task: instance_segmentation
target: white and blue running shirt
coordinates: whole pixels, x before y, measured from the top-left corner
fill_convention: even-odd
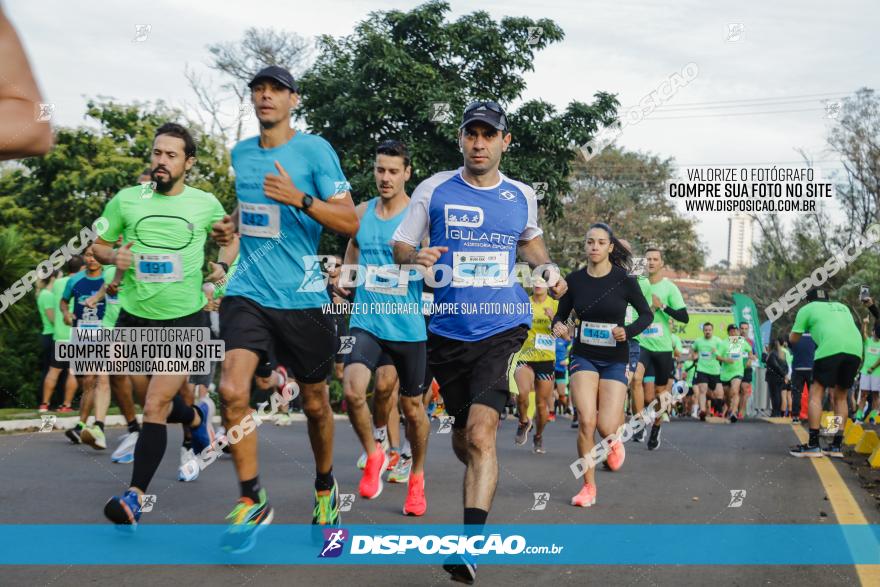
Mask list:
[[[515,265],[518,242],[531,240],[543,234],[537,223],[537,200],[532,187],[500,174],[500,181],[492,187],[476,187],[464,181],[461,169],[437,173],[420,184],[414,192],[406,215],[391,239],[418,247],[427,234],[430,238],[430,246],[446,246],[449,250],[439,258],[436,266],[452,269],[451,279],[447,269],[439,269],[433,278],[440,284],[434,290],[435,311],[429,325],[430,332],[448,338],[465,341],[481,340],[519,325],[531,326],[531,308],[527,294],[517,281],[509,278]]]

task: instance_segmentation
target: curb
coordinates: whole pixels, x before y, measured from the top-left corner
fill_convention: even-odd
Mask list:
[[[38,418],[0,421],[0,432],[23,432],[36,430],[47,432],[66,430],[72,427],[80,420],[79,415],[74,416],[56,417],[52,430],[41,430],[43,421],[42,417]],[[105,418],[105,427],[120,426],[125,426],[127,423],[123,415],[110,415]],[[289,415],[292,422],[306,422],[306,416],[301,413],[293,413]],[[333,414],[334,420],[348,420],[347,416],[343,414]],[[221,423],[220,416],[215,416],[212,423],[218,427]],[[137,414],[137,420],[142,423],[142,414]],[[46,415],[50,416],[55,414],[47,413]]]

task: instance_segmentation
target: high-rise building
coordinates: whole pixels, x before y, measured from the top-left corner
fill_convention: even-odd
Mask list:
[[[749,268],[752,264],[753,225],[754,219],[749,215],[737,213],[732,216],[728,219],[729,225],[728,251],[727,258],[729,266],[731,270],[736,270]]]

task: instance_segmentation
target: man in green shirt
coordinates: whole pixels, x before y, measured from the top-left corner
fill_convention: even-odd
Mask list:
[[[863,347],[861,336],[849,308],[841,303],[830,301],[826,292],[818,287],[807,292],[808,303],[798,311],[790,336],[791,344],[797,343],[803,333],[809,332],[817,346],[815,353],[814,380],[810,388],[810,397],[808,409],[809,423],[809,442],[791,448],[790,455],[798,457],[819,457],[823,455],[842,459],[841,445],[843,437],[843,426],[848,414],[847,393],[858,373]],[[819,445],[819,433],[822,405],[826,388],[831,388],[832,398],[838,430],[829,449],[823,451]]]
[[[107,203],[103,215],[109,225],[94,245],[96,258],[104,264],[113,264],[124,274],[119,291],[120,310],[116,328],[205,328],[207,315],[202,310],[207,300],[202,290],[205,242],[209,234],[222,246],[232,239],[233,225],[215,196],[185,184],[186,174],[196,162],[196,144],[188,130],[176,123],[167,123],[158,129],[154,139],[151,158],[151,177],[155,187],[138,185],[122,189]],[[214,408],[209,398],[203,398],[196,406],[190,406],[177,394],[189,375],[185,373],[155,373],[131,376],[135,386],[146,388],[143,423],[134,451],[134,465],[129,489],[121,496],[113,496],[104,507],[104,515],[113,523],[136,525],[141,513],[142,498],[163,457],[167,444],[166,422],[179,422],[191,428],[194,451],[199,453],[213,443],[211,424]],[[112,248],[120,234],[125,245],[116,249]]]
[[[80,255],[74,255],[67,262],[67,276],[56,278],[52,286],[51,291],[53,298],[53,333],[54,341],[69,341],[71,329],[65,322],[60,305],[63,293],[70,278],[83,270],[84,262]],[[69,368],[68,361],[58,361],[53,350],[49,364],[49,368],[43,382],[43,396],[40,408],[44,406],[48,409],[53,394],[59,378]],[[73,411],[71,406],[77,387],[76,377],[68,373],[66,377],[63,403],[57,411],[61,413],[68,413]]]
[[[656,248],[648,248],[645,256],[650,286],[650,297],[646,297],[654,314],[654,322],[639,335],[638,340],[640,347],[639,363],[644,371],[642,382],[644,397],[641,403],[636,390],[638,384],[634,385],[634,402],[636,411],[643,409],[645,404],[653,402],[656,396],[668,389],[674,369],[673,350],[673,341],[669,327],[669,318],[685,324],[689,321],[685,303],[678,287],[670,280],[661,276],[664,265],[661,251]],[[658,414],[654,421],[647,444],[649,450],[654,450],[660,446],[660,428],[662,421],[662,415]],[[636,442],[641,441],[643,430],[632,437]]]
[[[719,348],[720,362],[721,360],[720,379],[724,390],[729,412],[729,419],[731,423],[736,423],[738,418],[740,397],[740,389],[745,367],[742,357],[747,357],[751,348],[749,343],[739,335],[739,331],[735,323],[727,327],[728,339],[722,342]]]
[[[50,363],[54,353],[54,297],[52,293],[52,286],[57,277],[61,275],[59,271],[46,278],[38,280],[37,306],[42,326],[40,337],[41,351],[40,358],[41,374],[43,382],[50,367]],[[38,411],[43,414],[49,410],[48,401],[40,404]]]
[[[723,390],[720,379],[721,369],[719,361],[721,340],[713,334],[713,325],[707,322],[703,326],[703,338],[694,341],[693,346],[697,362],[696,374],[694,381],[698,388],[700,412],[699,416],[701,421],[705,421],[707,413],[707,396],[709,389],[713,390],[711,394],[712,405],[716,411],[721,410],[723,402]]]

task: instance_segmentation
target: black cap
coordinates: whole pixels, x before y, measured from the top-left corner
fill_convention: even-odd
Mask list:
[[[826,291],[822,288],[814,287],[809,290],[806,295],[807,302],[818,301],[828,301],[829,298]]]
[[[261,69],[254,77],[248,85],[251,89],[259,79],[270,79],[276,81],[296,93],[298,90],[296,83],[291,73],[286,69],[280,66],[274,65]]]
[[[472,122],[478,121],[483,122],[501,131],[508,131],[507,117],[503,109],[497,102],[491,101],[478,101],[470,104],[464,111],[462,122],[459,128],[462,129]]]

